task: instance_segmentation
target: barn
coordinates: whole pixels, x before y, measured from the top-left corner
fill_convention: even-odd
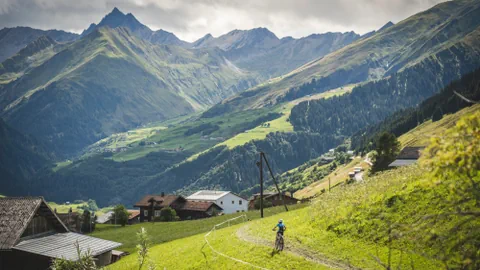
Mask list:
[[[112,250],[122,245],[116,242],[101,239],[71,232],[48,205],[42,197],[8,197],[6,198],[0,198],[0,269],[34,269],[44,270],[49,268],[53,259],[60,258],[73,261],[78,259],[77,245],[81,253],[89,252],[95,259],[97,266],[104,266],[110,264],[112,255]]]

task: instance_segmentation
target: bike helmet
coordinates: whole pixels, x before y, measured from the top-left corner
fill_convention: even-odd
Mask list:
[[[283,223],[283,219],[281,219],[280,218],[279,223]]]

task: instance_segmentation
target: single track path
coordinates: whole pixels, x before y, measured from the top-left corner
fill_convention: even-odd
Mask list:
[[[304,258],[309,261],[332,268],[337,269],[360,269],[347,264],[340,262],[334,261],[308,249],[297,247],[287,243],[286,240],[284,250],[290,253]],[[236,234],[238,238],[244,241],[260,245],[271,247],[273,248],[274,245],[273,240],[271,241],[253,236],[248,233],[248,229],[249,225],[245,225],[238,230]]]

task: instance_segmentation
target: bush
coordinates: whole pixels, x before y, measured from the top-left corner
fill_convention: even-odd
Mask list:
[[[169,207],[166,207],[160,210],[160,221],[175,221],[177,217],[176,215],[176,211],[173,209]]]
[[[116,224],[120,224],[121,226],[125,226],[128,222],[129,213],[123,205],[116,205],[114,209],[113,219],[114,219]]]
[[[271,202],[269,201],[264,200],[263,203],[263,208],[268,208],[273,206]],[[256,199],[254,203],[254,206],[256,210],[260,209],[260,199]]]

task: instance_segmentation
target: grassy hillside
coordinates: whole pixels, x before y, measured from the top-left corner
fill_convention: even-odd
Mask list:
[[[444,133],[441,138],[433,139],[430,147],[418,165],[399,168],[380,173],[359,182],[339,187],[318,197],[309,207],[284,213],[218,230],[208,238],[216,250],[260,267],[285,267],[322,269],[325,265],[346,268],[350,267],[372,269],[442,269],[477,269],[480,262],[478,255],[478,231],[480,224],[477,217],[480,209],[477,203],[478,195],[475,185],[479,183],[478,164],[480,112],[464,117],[451,129]],[[202,234],[152,247],[150,260],[156,265],[162,267],[178,265],[184,268],[230,268],[249,269],[250,267],[211,253],[204,245],[204,238]],[[285,234],[286,250],[278,255],[271,250],[274,233],[270,230],[280,217],[288,227]],[[128,269],[136,266],[135,253],[112,265],[112,269]],[[301,261],[295,254],[310,259]],[[173,254],[165,259],[165,254]],[[186,256],[173,256],[179,253]]]
[[[306,187],[300,190],[295,193],[295,197],[300,198],[305,198],[314,197],[328,191],[330,185],[330,188],[334,188],[340,185],[345,183],[349,178],[349,172],[353,171],[354,167],[363,167],[364,171],[368,171],[369,165],[360,157],[356,157],[350,162],[344,165],[339,166],[326,176],[317,180]],[[311,169],[312,171],[315,167],[315,164]],[[310,173],[307,169],[305,173]],[[329,166],[328,164],[323,166]]]
[[[78,38],[77,34],[56,30],[43,30],[35,29],[28,27],[16,27],[12,28],[4,28],[0,30],[0,63],[7,59],[11,57],[27,46],[27,45],[36,40],[42,36],[47,36],[58,42],[63,43],[69,42],[73,41]]]
[[[423,123],[399,137],[398,139],[402,146],[402,147],[411,146],[426,146],[429,144],[432,137],[438,137],[442,135],[448,129],[452,127],[457,123],[459,119],[466,115],[472,114],[476,111],[480,111],[480,105],[478,104],[473,106],[465,108],[455,113],[451,114],[444,115],[443,118],[437,121],[433,122],[429,120]]]
[[[205,219],[176,222],[158,222],[154,223],[150,222],[123,227],[109,224],[98,224],[95,231],[90,235],[104,239],[121,242],[123,244],[119,249],[126,252],[134,253],[136,245],[137,244],[135,234],[143,227],[149,232],[151,244],[155,245],[207,232],[215,225],[223,222],[229,219],[246,214],[249,220],[254,220],[260,218],[260,211],[250,211],[243,213],[228,214],[221,216]],[[265,209],[264,214],[266,217],[274,215],[285,211],[283,206]],[[290,207],[292,211],[298,209],[308,206],[305,204],[299,204]],[[236,224],[246,221],[243,218],[233,223]]]
[[[419,13],[365,39],[360,39],[353,43],[305,65],[287,74],[228,99],[211,109],[211,114],[260,107],[295,97],[320,92],[349,84],[381,79],[408,69],[423,69],[425,73],[434,72],[438,67],[446,64],[455,65],[460,60],[468,62],[469,56],[462,60],[461,55],[479,55],[476,51],[479,42],[478,33],[480,7],[478,1],[466,0],[444,2],[424,12]],[[466,68],[461,65],[455,68],[461,70]]]
[[[252,266],[240,263],[213,253],[205,243],[203,234],[177,240],[151,248],[150,253],[154,265],[158,268],[199,269],[252,269]],[[270,247],[261,246],[246,242],[241,240],[236,237],[236,233],[241,225],[238,225],[220,230],[210,236],[209,241],[213,248],[224,254],[260,267],[267,269],[332,269],[330,268],[316,264],[301,257],[287,253],[274,253]],[[108,267],[108,269],[134,269],[138,268],[138,263],[135,256],[129,255],[118,262]],[[275,234],[271,232],[272,238]]]
[[[20,130],[55,143],[56,150],[62,154],[73,154],[85,146],[111,134],[138,126],[143,123],[162,120],[204,108],[250,86],[254,82],[248,72],[241,70],[226,60],[219,49],[188,50],[173,46],[155,45],[132,36],[129,31],[123,28],[100,28],[69,46],[41,65],[33,69],[16,81],[5,85],[0,93],[0,105],[7,108],[2,112],[6,120]],[[49,105],[34,116],[30,113],[45,105],[47,101]]]
[[[68,44],[58,43],[48,36],[40,36],[40,37],[27,45],[27,46],[11,57],[7,59],[0,64],[0,84],[7,84],[17,79],[27,73],[34,68],[39,66],[52,57],[67,46]]]

